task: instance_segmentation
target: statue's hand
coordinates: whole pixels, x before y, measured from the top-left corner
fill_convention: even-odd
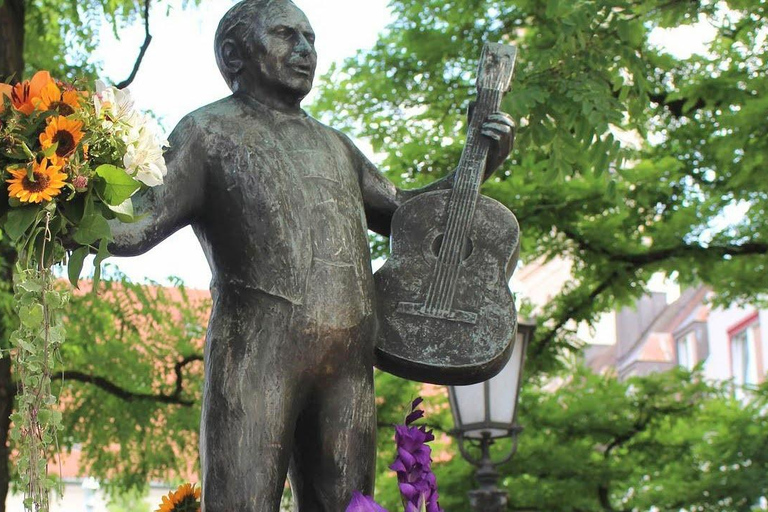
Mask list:
[[[508,114],[499,111],[489,115],[482,127],[481,133],[491,140],[491,144],[488,156],[485,173],[485,180],[505,161],[512,149],[516,130],[515,122]]]

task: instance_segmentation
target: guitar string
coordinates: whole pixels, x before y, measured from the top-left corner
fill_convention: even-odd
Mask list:
[[[449,267],[450,271],[447,276],[447,286],[441,299],[442,310],[450,311],[458,284],[465,245],[471,231],[472,223],[476,209],[482,168],[482,163],[486,160],[488,152],[488,143],[480,139],[476,146],[470,161],[475,162],[467,176],[462,190],[463,200],[459,210],[458,233],[455,233],[455,243]],[[489,105],[488,114],[495,110],[494,102],[492,97],[490,102],[484,104]],[[479,138],[479,128],[474,137]]]
[[[460,265],[463,257],[464,246],[468,239],[472,228],[472,222],[476,209],[482,174],[485,170],[483,164],[487,160],[489,144],[479,136],[480,130],[474,135],[479,138],[473,156],[475,163],[467,177],[465,188],[464,208],[463,215],[464,219],[460,226],[460,230],[456,241],[457,247],[454,270],[448,281],[448,288],[443,301],[446,308],[450,309],[453,303],[461,269]],[[495,111],[500,103],[500,94],[498,99],[491,93],[491,98],[485,104],[489,105],[488,113]]]
[[[488,143],[478,143],[481,126],[479,119],[484,118],[487,110],[488,115],[499,108],[501,98],[501,91],[482,89],[479,94],[478,101],[477,122],[473,124],[473,129],[469,131],[467,145],[468,151],[457,172],[456,186],[449,202],[449,213],[446,230],[425,305],[428,313],[449,313],[455,296],[461,260],[465,249],[464,245],[469,232],[476,207],[481,177],[483,171],[481,163],[487,159]]]
[[[444,300],[445,290],[449,277],[446,273],[450,273],[452,265],[452,257],[455,253],[458,225],[457,217],[460,217],[460,211],[463,205],[464,191],[467,185],[466,174],[467,162],[471,160],[474,147],[473,143],[476,130],[476,123],[473,123],[472,128],[468,133],[467,150],[463,156],[457,172],[457,176],[448,206],[448,217],[438,260],[438,266],[434,280],[435,286],[434,293],[430,298],[430,308],[439,311],[444,310]]]
[[[439,262],[434,282],[437,286],[432,291],[437,293],[430,296],[430,309],[446,313],[450,311],[451,288],[455,289],[455,285],[467,229],[467,220],[473,214],[476,195],[476,169],[472,169],[474,161],[474,167],[478,168],[478,162],[482,160],[485,145],[475,143],[481,126],[479,119],[484,118],[485,110],[489,113],[494,110],[494,101],[499,94],[491,94],[491,98],[483,98],[485,90],[481,90],[478,100],[479,108],[477,120],[469,132],[466,146],[469,150],[464,156],[457,172],[457,182],[449,204],[449,216],[440,254]]]
[[[471,221],[476,207],[477,197],[474,180],[469,176],[462,190],[462,200],[458,212],[457,229],[454,235],[455,236],[449,268],[449,272],[446,276],[446,284],[441,301],[441,309],[449,311],[452,305],[454,295],[461,267],[460,267],[463,255],[463,249],[469,234]],[[488,151],[483,151],[485,144],[479,143],[482,147],[474,152],[473,159],[476,168],[483,159],[482,155]]]

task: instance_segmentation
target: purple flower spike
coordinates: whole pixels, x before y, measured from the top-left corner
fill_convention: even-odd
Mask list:
[[[386,512],[388,511],[374,501],[372,497],[364,495],[357,491],[354,491],[350,502],[345,512]]]
[[[414,411],[407,416],[405,422],[406,425],[409,425],[415,421],[423,417],[424,415],[424,411],[420,409]]]
[[[431,471],[431,448],[425,443],[434,440],[434,435],[424,427],[410,426],[413,422],[424,416],[424,411],[416,408],[424,401],[419,397],[411,403],[411,412],[406,416],[405,425],[396,425],[395,430],[395,438],[397,446],[397,457],[390,468],[397,473],[398,481],[405,512],[443,512],[439,505],[435,474]]]

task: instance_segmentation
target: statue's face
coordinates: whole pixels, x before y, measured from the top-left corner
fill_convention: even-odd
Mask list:
[[[252,33],[253,62],[256,66],[256,79],[264,86],[302,98],[311,90],[317,62],[317,56],[314,46],[315,35],[309,22],[303,12],[290,2],[273,2],[257,22]]]

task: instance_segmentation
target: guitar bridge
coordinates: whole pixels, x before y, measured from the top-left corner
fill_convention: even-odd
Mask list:
[[[428,311],[424,304],[408,302],[399,302],[395,311],[399,313],[422,317],[440,319],[470,324],[472,325],[476,324],[478,315],[475,313],[459,310],[445,311]]]

